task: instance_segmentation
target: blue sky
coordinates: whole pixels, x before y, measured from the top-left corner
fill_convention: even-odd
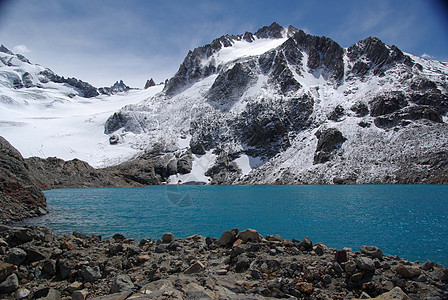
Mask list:
[[[417,55],[448,61],[448,11],[444,1],[428,0],[348,0],[319,1],[281,0],[272,1],[236,0],[217,1],[193,0],[155,0],[151,1],[137,0],[16,0],[10,1],[0,0],[0,42],[15,52],[25,54],[32,62],[48,67],[62,76],[77,77],[98,87],[111,85],[120,78],[131,87],[143,87],[146,79],[153,77],[158,83],[173,75],[189,50],[208,43],[223,34],[240,34],[246,31],[255,32],[258,28],[276,22],[285,27],[292,25],[313,35],[328,36],[345,47],[369,36],[376,36],[389,45],[397,45],[401,50]]]

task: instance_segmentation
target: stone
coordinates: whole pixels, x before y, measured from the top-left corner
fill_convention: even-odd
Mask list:
[[[166,250],[166,245],[160,244],[156,246],[154,251],[156,252],[154,253],[164,253]]]
[[[13,273],[14,274],[9,275],[1,284],[0,282],[0,294],[3,293],[12,293],[16,291],[19,287],[19,283],[17,275]]]
[[[285,240],[284,238],[277,234],[273,234],[275,235],[270,235],[266,236],[266,240],[271,241],[279,242],[283,243]]]
[[[359,272],[357,273],[353,273],[355,274],[351,275],[350,279],[352,282],[356,282],[360,281],[363,277],[363,274]]]
[[[222,275],[220,276],[225,275],[229,272],[225,269],[220,269],[216,271],[217,276],[218,275]]]
[[[340,264],[348,261],[347,252],[346,250],[337,250],[335,254],[335,261]]]
[[[225,231],[217,242],[219,246],[224,247],[231,246],[235,242],[237,238],[236,238],[239,232],[239,230],[235,228],[234,229],[227,231]]]
[[[315,246],[314,251],[316,254],[320,256],[324,254],[325,250],[325,249],[321,244],[317,244],[319,245]]]
[[[422,270],[427,271],[431,270],[434,266],[435,265],[434,262],[430,261],[427,261],[423,263],[420,267]]]
[[[61,298],[61,293],[53,288],[49,287],[42,287],[35,291],[33,297],[34,299],[49,300],[60,300]]]
[[[111,237],[116,241],[122,241],[126,239],[126,238],[123,234],[117,233]]]
[[[30,290],[29,290],[25,288],[22,288],[18,289],[15,293],[15,299],[19,300],[22,299],[26,298],[31,294]]]
[[[34,262],[41,261],[47,258],[42,252],[37,249],[33,248],[25,248],[25,249],[27,256],[27,262],[28,264]]]
[[[328,274],[327,274],[323,276],[322,281],[323,282],[326,284],[330,284],[332,281],[332,279],[330,275]]]
[[[137,255],[136,260],[138,264],[142,264],[150,260],[152,258],[149,255],[145,254],[143,255],[138,256]]]
[[[89,282],[93,282],[101,278],[102,276],[100,269],[98,266],[93,267],[87,266],[88,267],[84,267],[80,272],[81,277],[82,276],[85,281]]]
[[[400,264],[395,268],[395,272],[401,275],[405,278],[411,278],[419,276],[421,274],[421,270],[420,269],[416,267],[408,266],[401,264]]]
[[[120,243],[114,243],[116,244],[111,244],[108,248],[108,250],[109,254],[114,255],[116,255],[124,250],[123,245]]]
[[[411,298],[402,291],[400,287],[396,287],[391,290],[391,291],[384,293],[379,296],[375,298],[370,298],[373,300],[411,300]],[[353,300],[362,299],[364,298],[357,298]]]
[[[12,264],[5,262],[0,261],[0,282],[2,282],[9,276],[13,273],[16,268],[16,266]]]
[[[371,258],[365,257],[358,257],[356,261],[357,267],[361,270],[369,271],[371,272],[375,270],[375,266],[374,262]]]
[[[43,262],[42,269],[43,271],[50,275],[54,275],[56,272],[56,261],[52,259],[48,259]]]
[[[299,249],[307,250],[311,250],[313,246],[312,242],[311,241],[308,236],[306,237],[300,242],[298,246],[299,246]]]
[[[23,263],[27,260],[27,254],[23,249],[19,248],[11,248],[7,253],[7,255],[5,261],[5,262],[10,263],[15,265],[19,265]]]
[[[76,245],[73,243],[69,241],[62,241],[60,245],[60,248],[64,250],[64,249],[68,250],[72,250],[76,249]]]
[[[166,233],[164,234],[163,234],[162,238],[162,242],[166,244],[168,244],[174,241],[174,234],[170,233]]]
[[[297,290],[305,294],[310,295],[313,293],[314,289],[314,287],[312,283],[304,282],[298,282],[295,287]]]
[[[195,262],[182,273],[187,274],[192,274],[199,273],[205,270],[205,266],[201,262],[197,261]]]
[[[235,265],[235,272],[240,273],[245,272],[249,267],[249,261],[247,255],[243,254],[239,256],[238,255],[238,259],[236,264]]]
[[[359,298],[360,299],[371,299],[371,298],[366,292],[362,292]]]
[[[110,291],[111,294],[126,291],[131,291],[134,289],[134,285],[131,279],[128,275],[119,275],[113,279]]]
[[[83,285],[81,282],[76,281],[72,283],[66,288],[69,293],[72,294],[74,291],[81,290]]]
[[[361,246],[361,253],[370,257],[375,258],[381,259],[383,256],[383,252],[378,247],[372,246],[363,246],[365,245]]]
[[[82,289],[84,290],[78,290],[73,292],[72,295],[72,300],[83,300],[87,299],[87,297],[89,293],[87,289]]]
[[[61,279],[65,279],[71,274],[74,269],[73,265],[70,261],[66,260],[60,260],[57,265],[58,275],[59,275]]]

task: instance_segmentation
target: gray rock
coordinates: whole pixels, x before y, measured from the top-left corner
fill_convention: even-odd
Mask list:
[[[395,272],[401,275],[405,278],[411,278],[419,276],[421,274],[421,270],[420,269],[416,267],[400,264],[395,268]]]
[[[383,253],[378,247],[372,246],[363,246],[365,245],[361,246],[361,253],[362,253],[373,258],[377,258],[380,259],[383,257]]]
[[[166,245],[160,244],[156,246],[154,251],[156,252],[154,253],[164,253],[166,250]]]
[[[23,249],[19,248],[11,248],[7,253],[7,255],[5,261],[5,262],[10,263],[15,265],[19,265],[23,263],[27,260],[27,254]]]
[[[235,272],[240,273],[244,272],[248,269],[250,264],[249,265],[249,260],[246,254],[241,254],[243,255],[238,256],[238,259],[236,264],[235,265]]]
[[[60,260],[57,265],[58,274],[61,279],[65,279],[71,274],[74,269],[73,264],[68,260]]]
[[[318,164],[327,162],[333,157],[335,152],[339,149],[346,140],[346,139],[338,129],[334,128],[324,130],[323,132],[317,132],[318,141],[314,157],[314,164]]]
[[[171,243],[174,239],[174,234],[170,233],[165,233],[164,235],[163,233],[162,239],[163,243],[167,244]]]
[[[19,300],[22,299],[26,298],[31,294],[30,290],[29,290],[25,288],[22,288],[18,289],[15,293],[15,299]]]
[[[72,295],[72,300],[83,300],[87,299],[87,297],[89,293],[87,289],[82,289],[84,290],[78,290],[73,292]]]
[[[80,272],[80,275],[88,282],[93,282],[101,278],[102,276],[100,269],[98,266],[93,267],[87,266],[88,267],[84,267]]]
[[[427,271],[431,270],[434,266],[435,265],[434,262],[430,261],[427,261],[423,263],[420,267],[422,270]]]
[[[134,285],[131,279],[128,275],[124,274],[126,275],[118,275],[112,282],[111,288],[110,291],[111,294],[126,291],[130,291],[134,289]]]
[[[18,278],[16,274],[12,274],[8,276],[5,281],[3,281],[0,285],[0,293],[12,293],[16,291],[19,287],[19,283]]]
[[[262,237],[256,230],[252,229],[246,229],[246,230],[239,232],[238,236],[235,238],[240,239],[244,242],[252,241],[253,242],[260,242],[262,239]]]
[[[374,271],[375,269],[375,265],[372,259],[367,257],[358,257],[356,261],[357,267],[361,270],[370,271]]]
[[[15,265],[8,263],[0,261],[0,282],[2,282],[15,271],[17,267]]]
[[[40,288],[34,292],[33,298],[35,299],[48,300],[60,300],[61,298],[61,293],[53,288],[47,287],[42,287],[44,288]]]
[[[350,260],[345,263],[345,267],[344,268],[347,273],[352,273],[356,270],[356,266],[357,266],[356,262],[352,260]]]
[[[48,259],[43,262],[42,269],[43,271],[50,275],[54,275],[56,272],[56,261],[52,259]]]
[[[182,273],[187,274],[193,274],[202,272],[205,268],[204,264],[198,261],[196,261],[188,268]]]
[[[225,231],[217,242],[219,246],[230,246],[235,242],[239,231],[238,229],[234,228],[234,229],[227,231]]]
[[[298,246],[300,248],[298,249],[311,250],[313,246],[313,245],[311,241],[308,236],[306,237],[300,242]]]

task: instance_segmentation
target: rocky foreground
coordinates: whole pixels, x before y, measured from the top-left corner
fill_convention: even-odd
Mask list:
[[[89,237],[79,233],[71,235],[54,235],[47,227],[18,227],[0,226],[0,298],[11,299],[141,299],[253,299],[276,298],[305,299],[345,299],[378,297],[376,299],[448,299],[448,269],[432,262],[411,262],[395,257],[385,255],[376,247],[364,245],[359,253],[347,248],[340,250],[330,249],[321,243],[313,244],[307,237],[301,241],[284,239],[277,235],[263,237],[254,230],[248,229],[240,232],[236,229],[224,232],[219,239],[195,235],[184,239],[176,239],[172,233],[164,234],[161,240],[144,239],[137,242],[118,233],[105,241],[99,236]]]

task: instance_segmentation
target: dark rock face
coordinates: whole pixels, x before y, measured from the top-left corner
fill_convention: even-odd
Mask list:
[[[300,30],[292,37],[300,48],[304,50],[308,55],[308,67],[312,70],[317,71],[321,69],[328,73],[326,80],[327,79],[341,80],[344,74],[344,68],[343,57],[344,51],[342,47],[332,40],[326,37],[311,36]]]
[[[81,92],[81,96],[88,98],[94,97],[99,95],[97,89],[88,83],[81,80],[79,80],[75,78],[65,78],[53,73],[51,70],[47,69],[46,70],[39,73],[39,75],[43,75],[46,79],[46,80],[57,83],[66,83],[76,88]]]
[[[404,107],[408,104],[406,100],[405,95],[401,92],[392,92],[387,94],[377,96],[372,99],[370,103],[370,112],[371,116],[375,117],[384,115],[389,114],[395,112]]]
[[[25,88],[29,88],[34,86],[32,79],[32,75],[30,73],[26,72],[22,75],[22,81],[24,85]]]
[[[2,44],[1,46],[0,44],[0,52],[2,52],[10,55],[14,55],[14,53],[12,52]]]
[[[261,38],[267,39],[268,38],[282,38],[284,29],[278,23],[274,22],[269,26],[265,26],[258,30],[255,34],[256,37]]]
[[[1,208],[0,217],[0,224],[12,220],[19,220],[25,218],[39,215],[45,212],[46,201],[45,197],[35,184],[37,181],[30,170],[28,165],[19,152],[1,136],[0,139],[0,196],[2,200],[0,203]]]
[[[151,79],[146,81],[144,88],[145,89],[149,88],[150,87],[155,86],[156,84],[153,79],[152,77]]]
[[[103,87],[98,89],[98,90],[100,94],[111,95],[116,94],[122,92],[126,92],[132,89],[124,83],[123,80],[118,81],[112,86],[110,87]]]
[[[355,63],[351,71],[354,75],[362,77],[366,75],[371,71],[376,75],[381,75],[384,71],[398,63],[402,63],[408,66],[412,66],[414,63],[410,57],[405,55],[395,46],[391,46],[390,49],[380,40],[374,37],[370,37],[349,47],[347,51],[347,54],[350,60]],[[367,59],[367,62],[360,60],[362,58]]]
[[[238,101],[250,84],[254,81],[255,77],[251,75],[251,70],[254,66],[242,64],[243,63],[236,63],[234,67],[219,75],[208,92],[207,97],[212,105],[221,110],[228,110],[234,102]]]
[[[314,164],[324,163],[330,160],[336,152],[346,140],[340,131],[335,128],[331,128],[321,132],[317,132],[316,135],[318,137],[318,141],[316,151],[314,157]]]

